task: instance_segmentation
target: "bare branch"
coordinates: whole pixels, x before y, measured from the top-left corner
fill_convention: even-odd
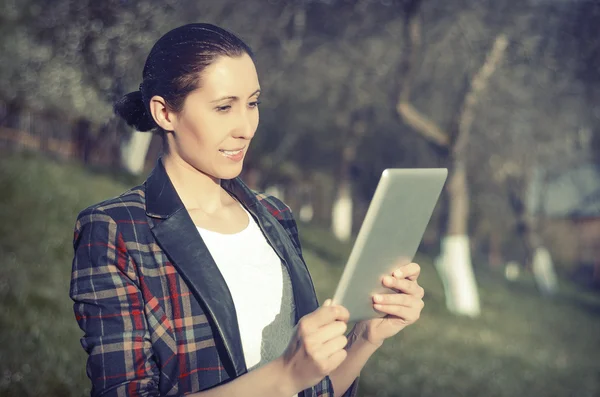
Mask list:
[[[449,135],[444,131],[432,120],[417,110],[410,102],[411,84],[414,78],[421,42],[421,33],[420,22],[417,12],[409,16],[405,33],[405,41],[410,52],[409,59],[407,60],[403,69],[404,79],[396,110],[404,122],[427,139],[440,146],[444,147],[448,146],[450,142]]]
[[[484,91],[488,84],[490,78],[497,68],[503,57],[508,44],[508,40],[505,34],[499,34],[496,38],[492,47],[479,71],[475,75],[472,80],[470,90],[467,94],[464,101],[462,114],[459,119],[458,134],[453,150],[455,156],[462,156],[466,146],[474,118],[475,110],[475,106],[478,100],[480,94]]]
[[[449,136],[433,121],[421,113],[410,104],[411,103],[400,101],[397,106],[397,110],[404,122],[410,126],[427,139],[440,146],[447,147],[449,144]]]
[[[405,80],[402,91],[400,94],[400,102],[409,102],[412,87],[412,83],[416,74],[416,63],[418,62],[419,54],[421,47],[421,23],[419,19],[419,15],[415,13],[416,14],[411,15],[406,23],[405,34],[406,45],[409,50],[409,56],[408,61],[404,68],[404,76]]]

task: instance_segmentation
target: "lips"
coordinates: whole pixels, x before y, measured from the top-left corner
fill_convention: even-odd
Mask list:
[[[242,150],[243,152],[243,148],[239,149],[231,150],[219,150],[223,153],[227,155],[232,156],[239,154]]]
[[[219,151],[223,154],[222,155],[232,161],[237,162],[242,160],[244,156],[244,151],[245,147],[244,147],[240,148],[231,150],[220,149]]]

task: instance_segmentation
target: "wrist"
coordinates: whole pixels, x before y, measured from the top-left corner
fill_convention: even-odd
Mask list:
[[[271,378],[275,380],[275,387],[278,391],[277,395],[278,394],[282,396],[293,396],[301,391],[296,384],[293,372],[289,366],[287,365],[283,356],[282,355],[268,364],[272,367],[273,373],[273,378]]]
[[[369,330],[367,325],[363,322],[356,324],[351,332],[350,340],[348,345],[352,345],[356,343],[372,348],[374,351],[378,349],[383,345],[384,339],[378,340],[372,338],[369,334]]]

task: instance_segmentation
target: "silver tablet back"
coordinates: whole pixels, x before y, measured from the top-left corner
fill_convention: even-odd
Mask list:
[[[447,169],[387,169],[383,172],[333,298],[333,303],[342,305],[350,311],[350,321],[355,321],[384,316],[372,308],[372,296],[377,293],[390,292],[381,283],[382,277],[389,274],[400,265],[410,263],[414,257],[447,177]]]

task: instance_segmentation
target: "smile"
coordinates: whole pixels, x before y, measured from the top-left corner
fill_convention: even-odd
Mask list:
[[[242,149],[232,150],[231,151],[227,150],[220,150],[220,152],[224,153],[226,155],[230,156],[234,156],[238,154],[243,151],[243,147]]]
[[[234,162],[239,162],[244,158],[245,150],[244,152],[245,147],[242,148],[233,150],[219,150],[222,155],[226,158]]]

